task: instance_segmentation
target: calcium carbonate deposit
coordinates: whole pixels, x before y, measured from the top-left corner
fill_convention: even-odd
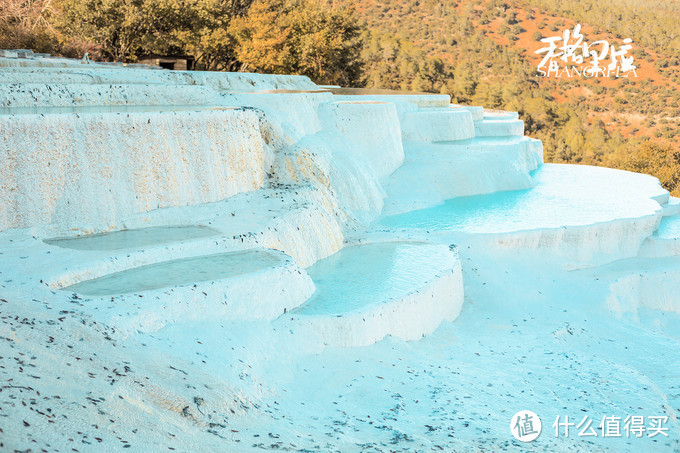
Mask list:
[[[4,52],[0,65],[0,451],[238,452],[243,451],[559,451],[606,452],[680,451],[680,204],[653,177],[603,168],[543,164],[542,142],[524,136],[523,124],[516,114],[450,104],[449,96],[320,87],[300,76],[165,71]],[[533,411],[534,419],[514,417],[522,410]]]

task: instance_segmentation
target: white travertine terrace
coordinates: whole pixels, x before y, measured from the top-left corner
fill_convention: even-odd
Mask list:
[[[288,311],[309,297],[306,273],[272,270],[273,275],[281,275],[280,290],[259,273],[192,282],[167,280],[161,276],[185,262],[199,267],[221,253],[241,253],[256,247],[278,249],[289,255],[297,266],[308,267],[342,249],[344,237],[370,224],[382,211],[386,180],[405,162],[401,133],[406,119],[416,128],[438,117],[454,127],[458,116],[465,116],[465,137],[472,135],[472,120],[466,109],[445,109],[446,96],[410,95],[401,97],[397,103],[354,95],[346,99],[314,85],[305,77],[162,71],[44,58],[2,61],[3,82],[0,97],[2,134],[0,174],[3,186],[0,226],[12,239],[6,249],[12,254],[38,246],[16,272],[41,276],[46,285],[101,300],[94,317],[122,332],[157,330],[183,317],[186,294],[206,294],[207,300],[218,301],[228,292],[240,295],[252,319],[272,317],[271,308]],[[418,283],[407,291],[415,310],[424,302],[445,308],[433,308],[424,325],[411,331],[388,327],[409,318],[402,308],[383,305],[393,320],[382,328],[364,327],[372,342],[390,334],[414,339],[433,330],[441,321],[454,319],[463,301],[459,262],[447,256],[441,264],[453,276],[433,275],[421,284],[437,287],[445,282],[456,287],[453,293],[439,291],[436,298],[419,294]],[[241,293],[234,287],[252,287],[255,281],[273,291],[289,292],[278,305],[265,293]],[[162,304],[140,310],[126,293],[140,293],[148,297],[160,297]],[[142,274],[147,281],[157,274],[160,284],[142,287],[135,279]],[[237,319],[240,308],[232,302],[223,319]],[[458,135],[437,134],[435,126],[427,140],[456,139]],[[191,236],[191,228],[209,228],[210,234]],[[120,243],[124,246],[107,249],[97,243]],[[22,235],[24,231],[44,241],[37,243]],[[147,242],[137,240],[152,235],[157,239]],[[203,312],[218,314],[204,304]],[[304,274],[302,282],[290,277]]]
[[[522,120],[497,120],[485,119],[480,121],[475,122],[475,137],[488,137],[499,136],[503,137],[508,136],[524,136],[524,125]]]
[[[402,141],[402,133],[396,107],[393,103],[373,101],[340,101],[320,105],[320,116],[330,130],[335,130],[346,139],[354,149],[352,151],[368,161],[379,179],[389,176],[403,164],[404,156]]]
[[[296,370],[285,367],[304,354],[321,354],[331,347],[375,347],[387,354],[414,354],[408,346],[427,335],[448,359],[477,341],[457,334],[464,313],[483,326],[490,318],[484,286],[496,276],[504,283],[493,294],[504,294],[505,286],[551,281],[553,271],[566,281],[603,281],[592,294],[606,294],[606,306],[618,315],[648,309],[680,313],[676,296],[680,283],[680,204],[652,177],[596,167],[543,164],[542,142],[524,136],[524,125],[518,114],[450,104],[449,96],[321,87],[302,76],[165,71],[135,65],[99,64],[3,50],[0,54],[0,282],[0,310],[6,302],[18,320],[27,309],[78,316],[77,336],[91,340],[100,336],[129,348],[123,355],[109,351],[100,357],[142,357],[154,384],[142,388],[131,379],[106,383],[107,411],[132,414],[129,419],[139,424],[166,423],[178,415],[194,424],[181,432],[194,433],[195,426],[220,438],[199,441],[206,450],[218,450],[239,431],[217,423],[228,412],[230,423],[281,392],[277,386]],[[198,370],[208,393],[226,402],[205,408],[182,373],[178,382],[176,361]],[[516,329],[503,319],[491,340]],[[243,350],[248,363],[237,373],[235,366]],[[486,270],[498,260],[516,267]],[[145,439],[147,451],[165,434]],[[51,359],[70,352],[57,345]],[[154,367],[170,356],[175,366]],[[339,450],[357,448],[354,444],[340,444]],[[529,302],[536,296],[524,286]]]
[[[264,182],[268,151],[259,131],[259,118],[255,112],[246,110],[218,109],[209,111],[137,112],[128,113],[12,114],[0,115],[0,127],[3,131],[1,174],[3,189],[2,209],[0,215],[0,228],[56,228],[56,234],[76,228],[92,231],[115,228],[123,217],[160,208],[215,202],[243,192],[258,190]]]
[[[410,112],[405,112],[402,121],[402,135],[404,140],[419,142],[453,141],[469,139],[475,137],[475,127],[473,122],[472,113],[464,109],[433,109],[429,110],[419,109],[421,110]]]
[[[450,104],[445,95],[409,94],[318,87],[305,77],[167,71],[28,56],[24,58],[3,58],[0,98],[2,113],[0,228],[14,235],[24,230],[51,243],[48,239],[75,237],[87,242],[87,234],[159,228],[181,225],[214,228],[215,236],[177,239],[135,247],[122,259],[117,251],[98,251],[99,258],[84,259],[77,250],[54,251],[55,260],[35,265],[52,287],[61,288],[115,275],[172,261],[255,247],[277,248],[290,255],[302,268],[341,250],[343,241],[354,241],[376,220],[434,207],[456,197],[498,193],[510,190],[529,190],[532,201],[524,209],[521,203],[510,210],[516,217],[554,196],[548,188],[554,181],[594,177],[625,180],[625,174],[595,169],[583,176],[566,167],[559,172],[543,170],[541,142],[523,137],[523,122],[513,113]],[[614,209],[615,203],[596,200],[592,209],[597,213],[580,222],[565,212],[512,226],[496,222],[495,230],[478,223],[481,238],[503,248],[547,249],[580,263],[609,261],[635,255],[644,241],[643,253],[657,256],[659,239],[651,236],[663,212],[668,196],[653,182],[633,185],[642,202]],[[428,227],[435,241],[452,241],[459,235],[478,232],[454,226]],[[506,215],[500,206],[478,222],[491,222]],[[411,231],[410,217],[393,223]],[[460,307],[461,295],[448,302]],[[616,244],[604,240],[616,236]]]
[[[402,242],[386,242],[350,246],[308,268],[309,274],[317,284],[317,291],[309,301],[277,321],[290,329],[301,331],[318,343],[331,346],[363,346],[372,344],[388,335],[410,340],[415,340],[434,331],[442,320],[453,321],[460,313],[461,305],[440,303],[454,295],[457,300],[463,298],[462,277],[457,251],[443,245]]]
[[[24,230],[46,241],[46,250],[55,238],[88,241],[88,234],[120,231],[131,236],[146,228],[169,228],[180,225],[213,228],[216,234],[206,237],[169,239],[120,251],[85,252],[63,248],[33,267],[51,287],[80,289],[86,282],[179,260],[194,260],[206,255],[262,247],[281,249],[304,268],[332,255],[378,219],[434,207],[452,198],[529,189],[537,204],[553,196],[549,190],[542,196],[540,190],[554,179],[581,178],[567,167],[559,175],[535,177],[542,164],[541,142],[523,136],[523,123],[515,113],[449,104],[448,96],[321,88],[304,77],[222,73],[176,72],[44,58],[0,59],[3,77],[0,94],[2,115],[0,227],[12,235]],[[517,227],[501,225],[489,232],[481,223],[482,239],[503,248],[549,249],[576,262],[605,262],[634,255],[658,224],[662,209],[650,197],[664,204],[668,195],[653,182],[641,191],[651,208],[641,208],[640,203],[618,209],[593,207],[598,214],[576,223],[565,213]],[[428,229],[436,243],[451,241],[470,230],[436,226]],[[593,177],[621,178],[617,172],[593,169]],[[459,312],[462,295],[443,302]],[[449,318],[433,311],[432,327]],[[602,241],[616,230],[616,244]],[[409,220],[395,223],[411,231]],[[418,329],[401,337],[418,337]],[[644,250],[654,249],[650,237]],[[376,339],[397,330],[384,330]],[[523,215],[520,206],[513,215]]]

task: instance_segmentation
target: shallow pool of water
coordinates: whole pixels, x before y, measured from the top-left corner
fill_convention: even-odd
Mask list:
[[[65,248],[80,250],[117,250],[131,248],[137,248],[152,245],[177,242],[199,238],[213,236],[219,234],[217,230],[203,226],[161,226],[117,231],[70,238],[62,238],[44,239],[45,243]]]
[[[437,206],[382,218],[376,223],[379,228],[400,228],[430,230],[453,230],[474,233],[494,233],[583,225],[655,214],[661,207],[649,197],[663,195],[663,190],[655,179],[648,176],[596,167],[569,165],[546,164],[532,174],[536,184],[532,189],[455,198]]]
[[[237,277],[249,273],[265,269],[281,263],[282,256],[271,251],[259,249],[252,250],[223,253],[176,260],[138,267],[86,281],[64,288],[62,290],[89,296],[101,296],[125,294],[196,283]]]
[[[294,311],[302,315],[335,315],[348,312],[374,304],[401,298],[419,289],[430,280],[453,259],[445,248],[421,243],[379,243],[348,247],[306,269],[316,286],[316,292],[305,304]]]
[[[661,238],[680,238],[680,216],[671,216],[669,217],[663,217],[661,221],[658,229],[655,235]]]

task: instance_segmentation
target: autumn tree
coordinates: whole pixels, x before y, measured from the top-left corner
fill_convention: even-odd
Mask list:
[[[630,171],[649,174],[658,178],[664,188],[668,190],[675,196],[680,195],[680,149],[667,141],[646,140],[640,143],[631,142],[628,146],[609,156],[605,162],[606,165]]]
[[[196,65],[198,69],[207,70],[220,70],[233,71],[238,70],[241,64],[237,59],[234,47],[236,42],[228,31],[229,24],[233,18],[240,17],[247,13],[252,0],[192,0],[190,7],[185,12],[184,24],[170,31],[166,46],[173,47],[196,57]],[[156,49],[163,49],[163,39],[154,42]]]
[[[361,50],[360,29],[350,10],[339,10],[322,0],[256,0],[251,6],[246,16],[232,20],[229,30],[235,41],[235,49],[238,60],[242,62],[244,70],[273,73],[287,73],[307,75],[317,83],[353,86],[360,82],[361,73],[360,48]]]
[[[212,70],[233,70],[237,65],[233,48],[233,41],[227,31],[231,19],[247,11],[251,0],[55,0],[55,7],[60,11],[55,24],[65,37],[70,37],[89,42],[98,49],[103,57],[117,61],[135,61],[140,55],[153,54],[187,53],[195,56],[198,68]]]
[[[97,45],[104,56],[117,61],[134,61],[139,53],[144,53],[153,38],[159,35],[163,29],[168,29],[175,26],[172,22],[181,6],[179,1],[176,9],[163,0],[57,0],[56,6],[60,11],[56,24],[65,35],[74,36]]]
[[[0,49],[9,49],[24,48],[31,49],[41,52],[52,52],[56,47],[55,31],[50,24],[49,20],[53,12],[50,0],[0,0]]]

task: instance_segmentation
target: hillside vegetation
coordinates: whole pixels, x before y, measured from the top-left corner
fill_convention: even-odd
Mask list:
[[[526,124],[528,134],[544,141],[547,161],[601,165],[654,174],[673,194],[680,195],[680,149],[678,142],[680,111],[679,68],[680,2],[653,2],[629,0],[615,0],[611,2],[548,0],[466,0],[450,2],[435,0],[376,1],[372,0],[339,0],[356,9],[356,13],[366,24],[366,42],[363,55],[366,62],[366,84],[370,86],[449,93],[458,102],[519,111]],[[603,39],[618,44],[625,38],[632,38],[637,78],[553,78],[537,77],[537,66],[543,56],[533,53],[545,45],[540,39],[561,34],[566,29],[572,29],[579,22],[586,40],[592,42]]]

